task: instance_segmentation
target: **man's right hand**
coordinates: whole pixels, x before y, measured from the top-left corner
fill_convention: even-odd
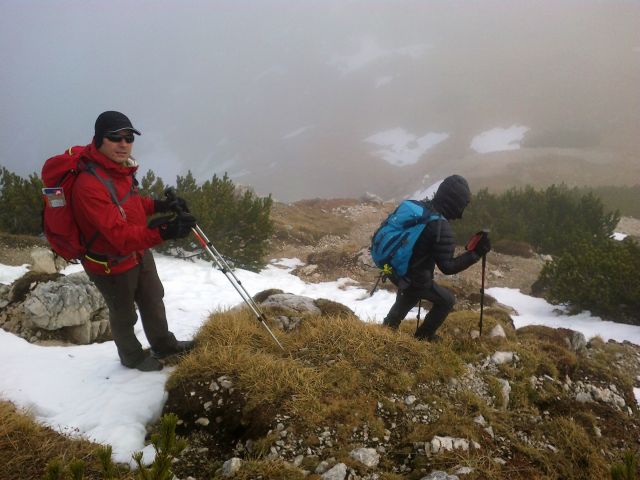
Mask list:
[[[477,254],[481,257],[485,255],[490,251],[491,251],[491,243],[488,234],[484,234],[479,241],[474,250],[476,254]]]
[[[489,238],[488,231],[482,231],[475,234],[468,242],[466,246],[466,250],[472,251],[481,257],[487,254],[491,249],[491,243]]]
[[[197,224],[195,217],[189,213],[184,212],[176,214],[174,218],[158,226],[160,235],[164,241],[187,237],[192,229]]]

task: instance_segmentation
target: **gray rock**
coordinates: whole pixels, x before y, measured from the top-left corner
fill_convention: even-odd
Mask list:
[[[459,477],[456,475],[450,475],[447,473],[443,471],[433,471],[428,475],[424,477],[423,477],[419,480],[459,480]]]
[[[570,343],[571,349],[577,352],[585,350],[587,346],[587,342],[586,338],[583,333],[574,331],[570,339]]]
[[[330,465],[328,461],[323,460],[316,466],[315,471],[316,474],[322,474],[326,472],[329,469]]]
[[[262,302],[261,305],[267,307],[283,307],[294,311],[298,313],[309,313],[317,315],[321,315],[321,310],[314,304],[314,300],[308,297],[301,296],[288,293],[281,293],[272,295]]]
[[[226,477],[230,477],[239,471],[242,465],[242,460],[237,457],[233,457],[223,463],[222,470],[222,475]]]
[[[489,332],[489,337],[491,337],[506,338],[506,334],[503,327],[499,324],[496,324],[493,329]]]
[[[508,408],[509,400],[510,402],[510,397],[511,387],[507,379],[497,379],[501,386],[502,401],[503,401],[502,405],[504,409]]]
[[[372,468],[377,466],[379,462],[380,458],[379,454],[375,449],[371,448],[359,448],[351,451],[350,453],[350,457],[368,467]]]
[[[462,467],[457,468],[455,472],[456,475],[466,475],[471,473],[475,470],[473,468],[465,466],[460,466]]]
[[[61,263],[60,261],[56,261],[56,258],[50,249],[37,247],[31,250],[30,255],[32,259],[32,265],[30,269],[32,271],[42,273],[56,273],[63,267],[62,263],[66,264],[63,259]]]
[[[347,474],[347,466],[343,463],[338,463],[330,469],[321,475],[321,480],[344,480]]]
[[[84,272],[63,277],[58,280],[39,284],[33,289],[22,304],[22,310],[34,326],[47,330],[55,330],[65,327],[71,327],[98,320],[106,319],[107,309],[103,299],[96,287],[90,282]]]
[[[513,352],[497,351],[491,356],[490,361],[493,363],[498,365],[500,364],[513,362],[517,357]]]

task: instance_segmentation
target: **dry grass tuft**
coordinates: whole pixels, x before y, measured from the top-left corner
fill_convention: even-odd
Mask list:
[[[0,478],[15,480],[33,480],[42,478],[49,461],[58,458],[65,464],[74,459],[84,460],[88,466],[85,475],[86,480],[102,478],[99,473],[99,464],[94,454],[97,445],[85,440],[76,440],[68,438],[46,427],[39,425],[27,414],[19,412],[10,402],[0,401]],[[133,477],[121,477],[124,479]]]
[[[199,348],[180,363],[169,382],[169,390],[187,382],[207,382],[222,375],[229,375],[247,395],[247,409],[263,409],[277,406],[279,412],[297,416],[300,421],[312,425],[328,419],[348,419],[356,411],[374,421],[376,398],[395,392],[403,392],[421,382],[445,379],[460,373],[463,368],[462,362],[447,342],[440,344],[426,344],[415,340],[412,336],[391,331],[378,325],[364,323],[352,316],[306,317],[300,328],[287,334],[276,331],[287,352],[281,352],[253,316],[246,311],[231,311],[214,315],[198,335]]]

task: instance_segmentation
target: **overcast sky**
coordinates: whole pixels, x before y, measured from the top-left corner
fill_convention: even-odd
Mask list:
[[[638,93],[616,97],[615,91],[636,92],[640,59],[640,1],[590,1],[586,0],[502,1],[255,0],[203,1],[168,0],[58,1],[0,0],[0,91],[3,99],[0,114],[0,164],[19,174],[39,172],[44,159],[73,145],[90,143],[97,114],[114,108],[127,114],[142,134],[133,148],[145,172],[148,167],[170,182],[190,168],[200,177],[227,171],[240,180],[263,181],[259,189],[265,194],[269,187],[267,170],[282,160],[282,169],[306,168],[303,158],[325,146],[330,153],[339,149],[328,140],[347,130],[359,144],[371,134],[411,123],[428,131],[449,133],[478,114],[489,118],[486,129],[518,122],[530,126],[523,117],[531,114],[565,124],[569,114],[578,112],[585,129],[604,122],[595,113],[603,103],[618,98],[610,107],[621,113],[610,121],[628,125],[638,120]],[[307,150],[289,151],[280,144],[304,132],[315,136]],[[378,105],[383,85],[397,87],[393,96]],[[358,80],[367,74],[371,89],[363,89]],[[551,113],[537,111],[548,104],[555,108]],[[350,150],[336,153],[350,159]],[[402,75],[414,83],[397,82]],[[526,97],[530,103],[513,107]],[[392,56],[406,63],[391,63]]]

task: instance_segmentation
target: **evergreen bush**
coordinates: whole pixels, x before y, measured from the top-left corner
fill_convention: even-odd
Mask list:
[[[237,187],[226,174],[222,178],[215,175],[201,185],[197,184],[192,174],[189,172],[185,177],[177,176],[176,193],[187,201],[190,210],[209,239],[218,251],[236,266],[256,271],[264,266],[263,258],[267,252],[269,240],[273,232],[273,226],[270,216],[273,201],[270,196],[258,197],[252,190]],[[171,243],[186,248],[195,246],[193,237]]]
[[[174,413],[162,415],[159,427],[159,432],[152,435],[151,442],[155,451],[155,457],[149,466],[144,465],[142,452],[133,453],[133,459],[137,466],[134,477],[139,480],[171,480],[175,478],[171,468],[173,460],[180,455],[187,445],[185,440],[176,436],[176,426],[179,419]],[[49,462],[42,480],[84,480],[86,464],[83,460],[73,459],[66,466],[58,457]],[[130,478],[129,472],[120,470],[112,461],[112,446],[102,446],[97,449],[95,454],[101,466],[101,479],[106,480],[118,480],[124,477]]]
[[[601,200],[590,192],[580,194],[564,185],[553,185],[544,190],[537,191],[531,187],[520,189],[512,189],[500,194],[491,194],[485,189],[472,196],[471,204],[466,208],[462,221],[451,223],[461,243],[482,228],[491,228],[491,240],[498,241],[526,242],[539,252],[549,254],[560,254],[568,245],[585,238],[594,239],[606,239],[611,236],[620,218],[619,212],[606,212]]]
[[[26,180],[3,167],[0,170],[0,207],[0,230],[6,233],[36,235],[41,234],[43,201],[41,191],[43,184],[39,177],[34,172]]]
[[[640,283],[637,278],[640,267],[640,247],[632,240],[616,241],[608,239],[595,241],[589,238],[574,242],[560,255],[544,267],[541,273],[540,280],[547,291],[547,296],[552,302],[567,303],[575,310],[590,310],[592,313],[628,323],[640,324]]]

